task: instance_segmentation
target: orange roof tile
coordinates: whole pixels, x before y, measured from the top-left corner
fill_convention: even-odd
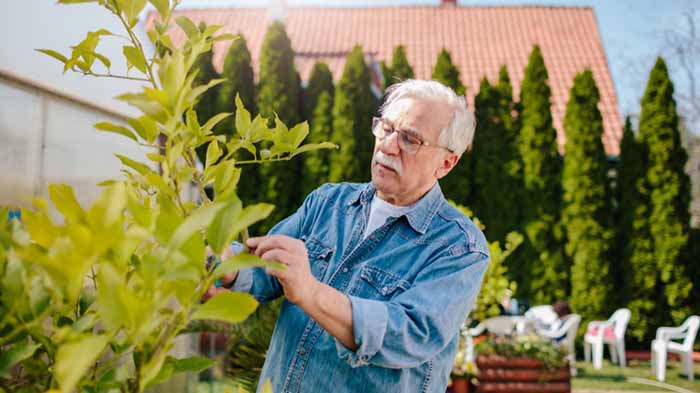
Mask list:
[[[608,155],[618,155],[622,129],[616,96],[593,10],[587,7],[549,7],[537,6],[469,7],[452,6],[416,7],[405,6],[382,8],[288,8],[284,21],[296,55],[295,63],[303,80],[307,80],[315,61],[322,60],[327,62],[337,81],[341,76],[346,56],[355,44],[360,43],[367,54],[378,60],[390,60],[395,45],[405,45],[408,60],[414,68],[417,78],[430,78],[438,54],[443,47],[450,51],[453,61],[459,68],[463,84],[468,86],[468,97],[471,103],[483,75],[495,82],[501,64],[507,65],[517,98],[530,51],[535,43],[540,45],[549,73],[549,81],[552,92],[552,111],[561,152],[565,143],[562,122],[569,93],[575,74],[587,68],[591,68],[601,95],[600,107],[603,117],[605,130],[603,142]],[[222,8],[216,9],[187,9],[176,12],[198,22],[224,25],[223,32],[243,33],[252,54],[253,66],[257,70],[259,52],[267,24],[267,10],[262,8]],[[221,70],[228,43],[219,41],[214,48],[214,61],[216,69]],[[171,36],[176,44],[185,39],[182,30],[174,29]],[[146,21],[149,27],[156,15],[152,12]]]

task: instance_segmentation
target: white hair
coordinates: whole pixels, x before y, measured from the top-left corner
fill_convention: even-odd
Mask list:
[[[435,80],[422,80],[408,79],[391,86],[387,89],[384,102],[379,110],[382,115],[391,110],[391,106],[402,99],[409,97],[419,99],[443,102],[453,108],[452,116],[448,124],[440,133],[438,144],[447,147],[460,157],[472,143],[475,131],[476,121],[474,114],[468,109],[465,98],[456,94],[452,89]]]

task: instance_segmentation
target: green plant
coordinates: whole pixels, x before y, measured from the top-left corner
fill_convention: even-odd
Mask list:
[[[399,45],[394,48],[392,59],[392,63],[390,67],[383,63],[384,67],[383,71],[384,77],[384,84],[385,88],[391,85],[404,80],[414,78],[414,71],[407,58],[405,48],[403,45]]]
[[[508,291],[513,292],[516,290],[517,286],[515,282],[509,280],[507,275],[508,271],[504,263],[505,261],[523,241],[523,236],[516,232],[511,232],[506,236],[505,249],[501,248],[499,241],[490,242],[489,247],[490,257],[490,261],[482,282],[482,286],[473,309],[469,316],[470,320],[475,321],[482,321],[490,317],[496,316],[500,314],[499,305],[506,295]],[[473,216],[472,212],[468,208],[451,202],[454,206],[467,216],[472,218],[473,222],[481,229],[485,229],[479,219]]]
[[[517,145],[517,132],[513,114],[515,107],[512,95],[512,87],[506,70],[503,66],[500,71],[498,84],[492,85],[486,78],[482,80],[479,91],[475,98],[475,109],[477,120],[473,153],[473,188],[471,198],[475,212],[485,224],[485,234],[489,240],[505,241],[508,232],[520,226],[520,192],[522,188],[520,179],[522,166]]]
[[[692,272],[691,261],[682,257],[688,245],[690,182],[684,170],[688,155],[680,143],[679,119],[674,98],[674,87],[663,59],[658,58],[650,73],[642,103],[642,108],[639,123],[639,138],[643,163],[643,174],[636,184],[640,201],[634,213],[634,237],[629,262],[633,272],[632,291],[635,295],[629,306],[632,313],[630,323],[632,335],[640,341],[651,339],[657,327],[666,324],[678,325],[691,313],[690,296],[693,284],[689,277]]]
[[[508,359],[519,357],[526,357],[538,360],[542,362],[545,369],[551,372],[562,367],[566,366],[568,351],[564,346],[559,346],[555,344],[550,340],[534,335],[516,335],[512,336],[490,336],[485,340],[476,345],[476,351],[481,356],[486,356],[495,355],[504,357]]]
[[[370,136],[372,116],[375,110],[374,97],[370,89],[370,75],[369,70],[364,60],[364,55],[361,46],[355,46],[347,57],[343,74],[335,90],[335,96],[333,102],[332,125],[332,141],[340,146],[340,150],[331,152],[329,182],[339,182],[343,181],[362,182],[367,181],[370,177],[370,166],[373,153],[374,139]]]
[[[525,237],[523,248],[519,251],[517,267],[513,272],[516,280],[519,284],[519,294],[534,303],[551,303],[555,300],[565,298],[569,292],[570,275],[563,251],[563,229],[560,222],[562,193],[561,180],[562,163],[557,148],[557,134],[554,128],[551,111],[551,90],[548,84],[548,72],[539,46],[535,46],[530,56],[523,79],[520,97],[522,109],[521,117],[522,125],[518,143],[523,165],[523,222],[522,226]]]
[[[217,41],[231,39],[230,35],[213,36],[221,26],[208,26],[202,31],[184,16],[174,20],[188,37],[181,47],[173,47],[168,35],[172,14],[179,1],[150,0],[161,16],[147,35],[157,50],[154,57],[147,56],[134,30],[146,0],[62,0],[58,3],[97,3],[119,19],[125,32],[122,36],[103,29],[90,33],[66,56],[52,50],[39,50],[64,63],[64,69],[94,76],[136,80],[146,84],[141,91],[116,97],[139,109],[143,115],[128,119],[128,126],[103,122],[94,125],[98,130],[119,134],[153,150],[146,154],[150,164],[117,154],[123,165],[123,179],[104,182],[102,194],[88,207],[80,206],[71,187],[59,184],[49,186],[48,192],[54,208],[62,217],[61,223],[53,219],[46,201],[36,198],[33,209],[22,209],[22,224],[15,220],[0,225],[0,388],[5,391],[43,392],[47,390],[105,392],[109,391],[138,392],[168,379],[173,373],[206,369],[212,362],[203,358],[176,359],[168,355],[178,334],[185,332],[190,321],[209,320],[236,323],[246,318],[258,305],[249,294],[224,292],[202,304],[202,295],[223,274],[248,266],[283,267],[245,253],[212,267],[204,264],[206,245],[217,255],[233,239],[246,237],[247,227],[269,216],[274,206],[267,204],[241,205],[236,189],[243,165],[288,160],[305,151],[334,147],[329,143],[301,146],[309,130],[306,122],[289,129],[277,117],[273,128],[260,115],[253,119],[237,97],[236,136],[214,135],[211,129],[230,114],[217,114],[201,125],[193,108],[199,97],[222,80],[195,87],[193,82],[197,75],[195,61]],[[97,52],[101,38],[126,40],[123,52],[129,71],[125,76],[111,73],[112,60]],[[182,198],[184,188],[193,183],[199,191],[200,205]],[[195,148],[209,142],[202,170],[195,162]],[[248,150],[254,159],[239,162],[233,158],[240,149]],[[203,190],[211,186],[216,196],[212,201]]]
[[[571,273],[571,306],[586,320],[598,320],[604,318],[611,311],[610,298],[613,280],[610,273],[611,252],[613,241],[611,195],[607,174],[608,168],[605,151],[602,143],[603,127],[602,115],[597,108],[600,95],[590,69],[580,73],[575,77],[564,120],[564,127],[567,135],[565,160],[563,170],[563,202],[562,221],[567,233],[566,253],[572,262]]]

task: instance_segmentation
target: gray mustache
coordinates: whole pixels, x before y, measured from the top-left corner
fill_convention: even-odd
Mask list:
[[[388,167],[396,171],[400,175],[402,172],[400,159],[392,158],[388,157],[380,151],[374,155],[373,161],[380,164]]]

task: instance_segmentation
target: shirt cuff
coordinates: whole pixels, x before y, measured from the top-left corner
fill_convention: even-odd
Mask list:
[[[386,332],[388,323],[388,310],[386,304],[377,300],[365,299],[353,296],[348,296],[350,300],[352,311],[353,331],[355,342],[357,349],[353,351],[344,346],[341,342],[336,339],[336,346],[339,357],[343,360],[347,361],[351,367],[359,367],[369,364],[369,360],[380,351]]]
[[[253,279],[253,275],[252,268],[248,268],[239,270],[236,278],[231,288],[232,291],[235,291],[249,293],[252,287]]]

